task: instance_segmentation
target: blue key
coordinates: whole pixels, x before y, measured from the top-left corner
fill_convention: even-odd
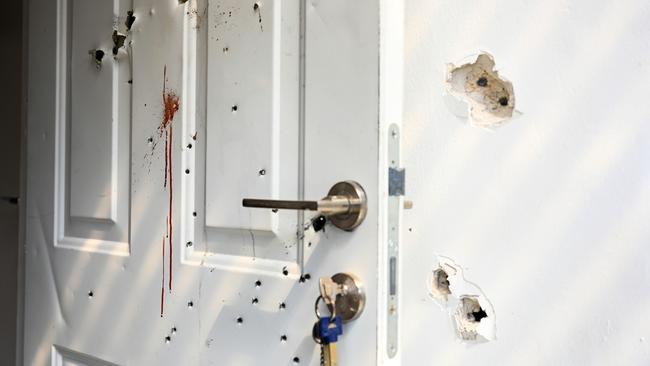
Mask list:
[[[319,338],[321,345],[321,364],[324,366],[337,366],[336,342],[338,341],[338,337],[343,334],[342,321],[339,315],[333,319],[326,317],[320,317],[318,323],[318,328]]]
[[[322,344],[334,343],[338,341],[338,337],[343,334],[342,321],[340,316],[336,316],[333,320],[329,317],[321,317],[319,320],[319,337]]]

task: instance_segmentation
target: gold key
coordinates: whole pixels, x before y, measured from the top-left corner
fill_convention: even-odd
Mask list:
[[[321,346],[322,360],[322,366],[338,366],[337,359],[337,350],[336,343],[330,343],[328,344],[324,344]]]

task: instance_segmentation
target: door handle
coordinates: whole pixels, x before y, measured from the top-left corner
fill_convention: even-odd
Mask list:
[[[335,184],[329,191],[327,196],[317,201],[270,200],[245,198],[242,202],[244,207],[258,208],[277,209],[308,210],[321,212],[324,215],[337,227],[343,230],[349,231],[353,230],[361,224],[365,218],[367,210],[367,200],[365,192],[361,185],[354,181],[343,181]]]

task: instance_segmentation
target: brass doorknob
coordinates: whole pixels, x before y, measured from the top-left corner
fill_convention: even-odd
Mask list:
[[[281,209],[304,210],[319,211],[324,215],[337,227],[343,230],[349,231],[353,230],[362,223],[365,218],[367,210],[367,200],[365,192],[361,185],[354,181],[343,181],[335,184],[329,191],[327,196],[317,201],[268,200],[264,199],[253,199],[247,198],[243,199],[242,203],[244,207],[275,209]]]

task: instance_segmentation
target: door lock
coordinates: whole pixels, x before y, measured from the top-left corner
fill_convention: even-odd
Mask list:
[[[361,224],[365,218],[367,210],[367,200],[365,192],[361,185],[354,181],[343,181],[335,184],[329,191],[327,196],[318,201],[302,201],[280,200],[252,199],[247,198],[243,199],[242,203],[244,207],[248,207],[274,209],[285,209],[318,211],[329,218],[333,225],[343,230],[351,231]]]

